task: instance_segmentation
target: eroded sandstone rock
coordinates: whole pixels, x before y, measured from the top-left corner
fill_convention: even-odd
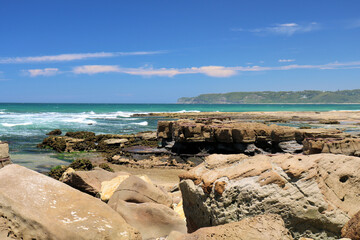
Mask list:
[[[110,205],[121,200],[128,202],[143,203],[147,202],[151,202],[161,204],[171,208],[172,203],[172,199],[170,195],[161,189],[152,184],[147,182],[140,178],[136,176],[130,176],[122,182],[118,187],[110,199],[109,202]]]
[[[248,150],[249,146],[253,146],[263,152],[273,153],[280,152],[284,152],[297,153],[302,151],[302,140],[309,138],[340,138],[342,139],[350,135],[339,130],[329,129],[298,129],[293,127],[281,126],[273,124],[269,125],[253,122],[244,122],[224,120],[225,121],[200,121],[196,120],[182,119],[183,120],[164,122],[166,121],[159,121],[157,135],[163,146],[168,146],[170,141],[175,143],[171,145],[172,152],[183,153],[197,153],[202,150],[211,153],[246,153],[250,155],[258,152]]]
[[[285,228],[283,219],[279,215],[271,214],[266,214],[253,217],[246,218],[238,222],[226,223],[227,224],[211,227],[205,227],[198,230],[191,234],[184,234],[173,232],[169,235],[168,240],[205,240],[209,239],[216,240],[224,240],[222,239],[231,240],[265,240],[269,239],[274,240],[291,240],[293,239],[289,231]]]
[[[108,181],[118,176],[118,174],[107,171],[100,168],[96,168],[90,171],[76,171],[71,168],[67,169],[59,180],[67,184],[72,187],[89,194],[95,196],[101,192],[101,182]]]
[[[6,235],[16,239],[32,240],[30,239],[42,240],[55,239],[53,240],[84,239],[100,239],[104,240],[117,239],[142,239],[137,230],[128,225],[122,217],[107,205],[99,200],[77,190],[65,184],[41,174],[15,164],[12,164],[0,169],[0,236]]]
[[[340,235],[340,230],[348,220],[352,216],[360,209],[360,195],[356,194],[360,191],[359,182],[360,178],[360,158],[341,155],[325,154],[309,155],[311,156],[285,154],[273,156],[258,155],[254,157],[249,157],[241,154],[235,155],[218,155],[214,154],[206,158],[204,163],[194,168],[181,176],[182,181],[180,185],[183,197],[185,213],[190,231],[203,227],[219,225],[264,213],[272,213],[279,214],[284,219],[285,225],[297,238],[302,236],[317,239],[337,239]]]
[[[109,201],[109,205],[121,215],[126,221],[129,224],[138,230],[139,230],[144,240],[145,239],[157,239],[161,237],[165,237],[173,231],[177,231],[183,233],[187,233],[186,225],[185,221],[172,209],[164,205],[151,202],[141,203],[140,204],[136,203],[127,202],[120,200],[116,201]]]
[[[0,168],[1,168],[7,165],[12,163],[10,159],[9,151],[9,147],[8,143],[4,142],[1,142],[0,140]]]
[[[304,154],[330,153],[335,154],[340,154],[352,156],[357,156],[359,155],[360,145],[360,139],[358,138],[332,139],[334,138],[317,138],[313,139],[309,138],[310,139],[305,139],[303,142],[304,150]]]

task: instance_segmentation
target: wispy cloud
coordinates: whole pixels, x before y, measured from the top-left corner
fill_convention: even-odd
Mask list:
[[[355,19],[357,20],[353,20],[349,22],[348,23],[346,27],[347,28],[349,29],[360,28],[360,19]]]
[[[124,68],[117,65],[86,65],[74,67],[70,72],[77,74],[86,74],[90,75],[104,73],[116,73],[149,77],[153,76],[164,77],[173,77],[178,75],[191,74],[201,74],[212,77],[224,78],[233,76],[241,72],[251,72],[274,71],[284,71],[300,69],[317,69],[321,70],[338,69],[356,69],[360,68],[360,61],[356,61],[354,62],[336,62],[318,65],[303,65],[295,64],[279,66],[234,66],[230,67],[222,66],[208,66],[184,68],[156,68],[150,67],[128,68]],[[23,70],[33,77],[38,76],[51,76],[62,73],[66,71],[60,71],[56,68],[47,68],[43,69],[37,69]],[[288,60],[282,62],[291,62],[289,58]]]
[[[58,68],[46,68],[44,69],[36,69],[24,70],[24,72],[28,74],[32,77],[41,76],[52,76],[57,74],[60,73]]]
[[[283,63],[293,62],[296,60],[294,59],[279,59],[278,62]]]
[[[151,67],[131,68],[122,68],[118,66],[114,65],[84,65],[86,66],[81,66],[73,68],[73,73],[78,74],[90,74],[90,75],[98,73],[107,73],[114,72],[127,74],[131,75],[146,76],[159,76],[172,77],[176,75],[185,74],[194,74],[199,73],[204,74],[208,76],[215,77],[229,77],[234,75],[238,72],[229,68],[221,66],[209,66],[186,68],[179,69],[173,68],[161,68],[155,69]]]
[[[305,24],[291,23],[275,24],[271,26],[267,27],[251,29],[233,28],[230,30],[235,31],[245,31],[254,33],[262,35],[267,35],[271,34],[276,35],[280,35],[291,36],[298,33],[304,33],[309,32],[320,29],[320,27],[319,23],[313,22],[311,23]]]
[[[138,51],[136,52],[108,52],[86,53],[79,53],[63,54],[55,55],[41,56],[19,57],[4,58],[0,58],[0,64],[26,63],[30,63],[51,62],[63,62],[68,61],[81,60],[93,58],[105,58],[121,56],[126,56],[147,55],[151,55],[163,53],[166,51]]]

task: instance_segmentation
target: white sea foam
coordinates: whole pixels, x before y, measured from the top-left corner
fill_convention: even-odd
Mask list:
[[[97,122],[93,120],[89,120],[85,118],[76,118],[74,119],[68,119],[62,120],[62,122],[75,123],[90,124],[96,124]]]
[[[34,123],[30,122],[27,122],[23,123],[2,123],[2,126],[7,127],[22,126],[31,125]]]
[[[147,126],[148,124],[148,122],[146,121],[142,121],[144,122],[136,123],[131,123],[131,124],[143,126]]]
[[[201,111],[196,110],[182,110],[180,111],[175,112],[178,113],[197,113]]]

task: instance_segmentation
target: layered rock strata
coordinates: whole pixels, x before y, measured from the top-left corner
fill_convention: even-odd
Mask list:
[[[273,124],[269,125],[252,122],[240,122],[220,119],[210,119],[206,121],[204,119],[196,120],[187,120],[170,121],[158,121],[157,137],[164,147],[169,146],[174,152],[181,153],[198,153],[202,151],[210,153],[244,153],[251,154],[268,152],[269,153],[283,152],[296,153],[302,152],[302,143],[305,139],[332,138],[342,139],[349,136],[349,135],[339,130],[321,129],[298,129],[293,127],[281,126]]]

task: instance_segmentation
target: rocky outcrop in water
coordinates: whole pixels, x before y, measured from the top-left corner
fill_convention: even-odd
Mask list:
[[[22,239],[27,240],[32,239],[43,240],[52,239],[57,240],[80,239],[99,240],[137,239],[141,239],[139,232],[126,223],[126,221],[116,212],[104,203],[65,184],[41,174],[15,164],[13,164],[0,169],[0,236],[6,236],[15,239]]]
[[[298,153],[302,152],[302,143],[305,139],[312,138],[344,138],[350,136],[338,130],[320,129],[298,129],[293,127],[281,126],[273,124],[269,125],[252,122],[241,122],[224,119],[211,118],[207,119],[168,121],[159,121],[157,135],[163,146],[171,148],[173,152],[180,153],[191,153],[195,154],[200,152],[215,153],[245,153],[249,155],[253,155],[257,153],[274,153],[279,152]]]
[[[68,132],[63,136],[50,136],[44,139],[42,143],[37,145],[40,148],[49,148],[59,152],[89,151],[94,151],[114,153],[121,151],[125,147],[129,147],[138,145],[147,146],[157,146],[156,133],[152,132],[146,132],[135,134],[128,135],[106,134],[94,135],[96,134],[92,132],[81,131],[77,132]]]
[[[357,184],[360,180],[360,158],[341,155],[325,154],[309,155],[311,156],[283,154],[272,156],[259,155],[252,157],[240,154],[234,155],[214,155],[206,158],[204,163],[194,168],[181,176],[182,180],[180,186],[182,192],[184,209],[187,220],[189,230],[194,231],[202,227],[214,226],[237,221],[264,213],[273,213],[278,214],[283,218],[285,225],[297,239],[302,236],[317,239],[339,239],[342,226],[360,209],[359,185]]]

